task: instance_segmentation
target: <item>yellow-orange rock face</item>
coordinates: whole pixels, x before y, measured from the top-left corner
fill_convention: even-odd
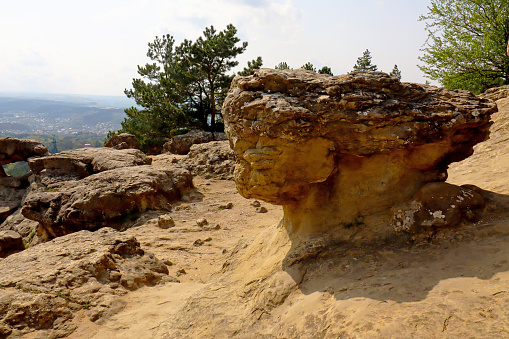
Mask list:
[[[426,85],[404,83],[381,72],[353,72],[346,75],[330,76],[303,70],[284,70],[262,69],[249,77],[235,77],[223,108],[226,132],[238,159],[235,175],[238,190],[244,197],[261,199],[271,203],[283,205],[285,214],[283,224],[292,237],[329,233],[343,239],[370,238],[395,231],[391,226],[394,207],[408,202],[426,183],[444,181],[447,177],[447,167],[451,162],[463,160],[472,154],[474,145],[488,138],[491,114],[497,111],[496,104],[489,100],[479,98],[467,91],[453,91]]]

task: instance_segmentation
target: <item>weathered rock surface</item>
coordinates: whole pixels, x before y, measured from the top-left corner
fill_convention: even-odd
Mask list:
[[[219,132],[208,132],[200,130],[193,130],[185,134],[175,136],[171,138],[168,142],[163,145],[163,150],[170,153],[183,155],[188,153],[192,145],[196,144],[207,143],[213,141],[227,140],[225,133]]]
[[[23,197],[26,191],[24,189],[20,189],[12,187],[4,186],[0,185],[0,224],[10,215],[16,211],[21,205]],[[6,178],[12,178],[8,177]]]
[[[220,179],[232,179],[236,162],[234,152],[230,147],[228,141],[214,141],[205,143],[192,145],[190,150],[187,156],[180,156],[164,154],[152,157],[155,166],[171,166],[176,164],[185,168],[195,174],[208,176]]]
[[[187,170],[176,167],[169,169],[155,168],[149,165],[139,166],[118,168],[94,174],[77,181],[69,181],[61,182],[57,188],[44,191],[33,192],[28,195],[22,209],[22,213],[25,217],[40,223],[39,236],[43,239],[49,239],[81,230],[95,230],[101,227],[113,227],[121,230],[123,222],[148,209],[167,209],[171,207],[168,203],[179,198],[184,190],[192,186],[192,176]]]
[[[10,256],[0,261],[0,270],[2,274],[0,278],[0,336],[16,338],[35,330],[47,330],[45,337],[54,338],[66,336],[73,331],[74,325],[69,322],[78,310],[86,309],[90,320],[96,321],[115,313],[122,309],[125,303],[118,297],[145,285],[153,285],[166,281],[177,281],[169,276],[166,265],[149,253],[144,252],[135,238],[124,235],[108,227],[95,232],[83,231],[61,237]]]
[[[23,241],[26,243],[27,247],[40,243],[41,241],[37,235],[39,223],[35,221],[25,218],[21,213],[21,208],[18,208],[16,211],[6,218],[4,222],[0,226],[0,230],[10,230],[14,231],[18,233],[23,237]]]
[[[480,96],[480,97],[488,99],[495,101],[509,97],[509,85],[504,85],[506,86],[502,86],[488,89],[483,93]]]
[[[58,187],[62,182],[72,180],[79,180],[93,174],[102,172],[113,169],[127,167],[151,164],[151,158],[146,156],[144,153],[136,149],[117,150],[112,148],[87,148],[61,152],[57,154],[44,157],[30,159],[28,163],[32,171],[36,176],[37,181],[41,183],[48,188]]]
[[[444,181],[447,177],[447,166],[452,162],[463,160],[472,154],[474,145],[488,138],[491,114],[497,111],[496,104],[489,100],[480,98],[466,91],[457,90],[453,91],[431,86],[400,82],[384,73],[376,72],[355,72],[338,76],[322,75],[303,70],[282,70],[260,69],[252,77],[235,77],[223,108],[226,132],[239,161],[235,171],[237,188],[243,196],[283,205],[285,215],[282,223],[295,239],[313,234],[333,233],[335,238],[347,240],[365,240],[393,235],[394,231],[389,225],[392,217],[391,210],[394,206],[408,202],[426,183]]]
[[[0,257],[5,257],[10,254],[24,250],[24,244],[23,246],[22,236],[18,233],[14,231],[10,230],[0,230]]]
[[[424,185],[415,195],[405,208],[399,208],[394,215],[393,225],[396,230],[417,233],[445,227],[453,227],[459,224],[463,220],[473,222],[478,220],[476,212],[482,209],[485,205],[485,199],[481,194],[468,187],[462,187],[442,182],[433,182]]]
[[[33,140],[22,140],[10,137],[0,138],[0,177],[5,177],[6,175],[1,165],[4,165],[21,161],[27,161],[28,158],[38,156],[42,156],[49,155],[49,153],[45,146],[41,143]]]
[[[118,149],[135,149],[139,148],[138,140],[137,140],[136,136],[133,135],[129,133],[120,133],[122,134],[115,135],[111,137],[105,145],[105,147],[108,147]]]

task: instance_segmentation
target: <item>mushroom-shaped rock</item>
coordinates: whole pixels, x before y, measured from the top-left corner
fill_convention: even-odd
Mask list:
[[[259,69],[251,76],[234,78],[223,108],[225,130],[238,159],[235,171],[236,186],[243,196],[282,205],[284,210],[283,224],[292,237],[311,234],[333,233],[341,239],[367,239],[394,231],[391,225],[393,207],[409,201],[428,182],[446,181],[448,164],[464,159],[472,154],[474,145],[488,138],[491,114],[497,111],[496,104],[489,100],[479,98],[467,91],[446,89],[411,83],[401,83],[398,79],[381,72],[357,72],[336,76],[325,75],[303,70]]]

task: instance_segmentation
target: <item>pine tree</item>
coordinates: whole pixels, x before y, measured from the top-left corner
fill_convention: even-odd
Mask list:
[[[202,36],[195,41],[184,40],[180,45],[175,46],[174,38],[169,34],[159,37],[149,44],[147,55],[152,61],[144,66],[137,66],[140,77],[132,80],[132,89],[126,89],[125,94],[136,101],[137,107],[130,107],[125,110],[127,117],[122,123],[122,129],[115,133],[127,132],[136,135],[142,149],[146,150],[153,146],[159,147],[174,134],[193,128],[199,128],[209,130],[222,130],[220,110],[234,76],[227,73],[239,63],[234,58],[245,51],[248,42],[241,42],[236,35],[237,31],[233,25],[228,25],[225,30],[218,32],[211,26],[205,29]],[[247,64],[250,71],[261,66],[261,57]]]
[[[331,68],[327,66],[323,66],[319,71],[318,69],[318,73],[321,74],[328,74],[332,76],[333,74]]]
[[[316,69],[311,62],[307,62],[307,63],[300,67],[303,69],[304,69],[315,72],[316,74],[317,70]]]
[[[353,68],[354,71],[375,71],[377,70],[377,66],[372,64],[371,60],[372,58],[370,51],[367,49],[363,54],[363,56],[358,58],[356,63]]]
[[[259,56],[258,58],[251,61],[248,61],[247,67],[246,67],[241,71],[237,73],[237,75],[242,76],[248,76],[253,74],[256,69],[260,69],[263,63],[262,60],[263,59]]]
[[[394,66],[393,70],[389,73],[390,76],[398,78],[400,81],[401,79],[401,72],[398,67],[399,66],[395,65]]]
[[[287,63],[285,62],[280,62],[279,64],[275,66],[275,69],[291,69]]]

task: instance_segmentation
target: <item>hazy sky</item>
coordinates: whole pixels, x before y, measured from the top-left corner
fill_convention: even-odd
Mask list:
[[[381,71],[390,72],[396,63],[403,74],[403,81],[424,82],[423,74],[417,67],[420,50],[426,39],[425,24],[418,21],[419,15],[426,13],[430,0],[170,0],[22,0],[16,1],[0,0],[0,91],[27,91],[82,94],[123,95],[124,88],[130,88],[132,79],[137,76],[137,66],[147,63],[147,43],[164,34],[171,34],[179,44],[185,38],[195,40],[207,26],[213,25],[219,31],[231,23],[237,27],[239,38],[249,43],[246,52],[238,58],[240,70],[250,60],[262,55],[265,67],[273,67],[281,61],[286,61],[292,68],[298,68],[310,60],[318,69],[325,65],[330,66],[335,75],[350,72],[358,57],[367,49],[371,51],[374,63]]]

